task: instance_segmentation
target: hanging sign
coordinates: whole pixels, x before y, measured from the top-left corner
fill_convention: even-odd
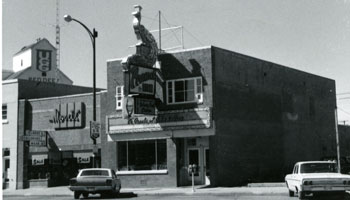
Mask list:
[[[156,78],[155,70],[151,68],[147,68],[133,65],[130,66],[129,75],[129,92],[132,94],[139,94],[154,95],[155,93],[155,76]]]
[[[24,136],[23,135],[23,140],[25,141],[29,141],[29,145],[32,146],[46,146],[47,144],[47,132],[45,131],[39,131],[31,130],[27,130]]]
[[[93,139],[97,139],[100,135],[101,124],[95,121],[90,121],[90,137]]]

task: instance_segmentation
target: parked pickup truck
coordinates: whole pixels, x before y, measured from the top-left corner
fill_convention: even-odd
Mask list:
[[[74,192],[74,198],[78,200],[81,194],[82,194],[84,198],[88,197],[89,193],[94,194],[98,193],[102,196],[117,194],[120,192],[121,187],[121,183],[114,170],[106,168],[89,168],[80,170],[76,178],[71,178],[69,189]]]
[[[299,162],[295,164],[292,174],[286,175],[285,179],[289,192],[289,196],[294,196],[295,193],[297,193],[300,199],[304,199],[306,194],[315,194],[325,192],[343,193],[345,196],[345,192],[350,189],[350,175],[348,175],[337,173],[337,167],[336,162],[332,161],[309,161],[305,162]]]

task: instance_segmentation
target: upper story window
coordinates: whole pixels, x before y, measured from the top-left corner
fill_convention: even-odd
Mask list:
[[[7,104],[2,104],[2,121],[7,121],[8,118],[6,117],[8,117],[7,112]]]
[[[167,103],[170,104],[193,103],[193,102],[202,103],[203,101],[202,77],[196,77],[194,78],[188,78],[184,79],[170,80],[166,82],[167,92]]]
[[[122,110],[123,106],[124,89],[124,86],[117,86],[116,89],[116,110]]]

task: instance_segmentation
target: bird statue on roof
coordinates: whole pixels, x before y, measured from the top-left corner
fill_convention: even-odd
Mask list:
[[[142,66],[149,67],[153,67],[157,59],[158,49],[156,41],[153,36],[141,23],[141,12],[142,8],[140,5],[136,5],[134,6],[135,10],[132,14],[134,17],[133,22],[133,26],[136,37],[138,41],[136,45],[136,54],[131,55],[127,57],[122,60],[122,64],[126,67],[132,64]]]

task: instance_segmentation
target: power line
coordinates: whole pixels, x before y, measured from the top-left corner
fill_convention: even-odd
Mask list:
[[[197,41],[200,45],[204,46],[204,44],[191,33],[186,29],[184,28],[185,31]]]

